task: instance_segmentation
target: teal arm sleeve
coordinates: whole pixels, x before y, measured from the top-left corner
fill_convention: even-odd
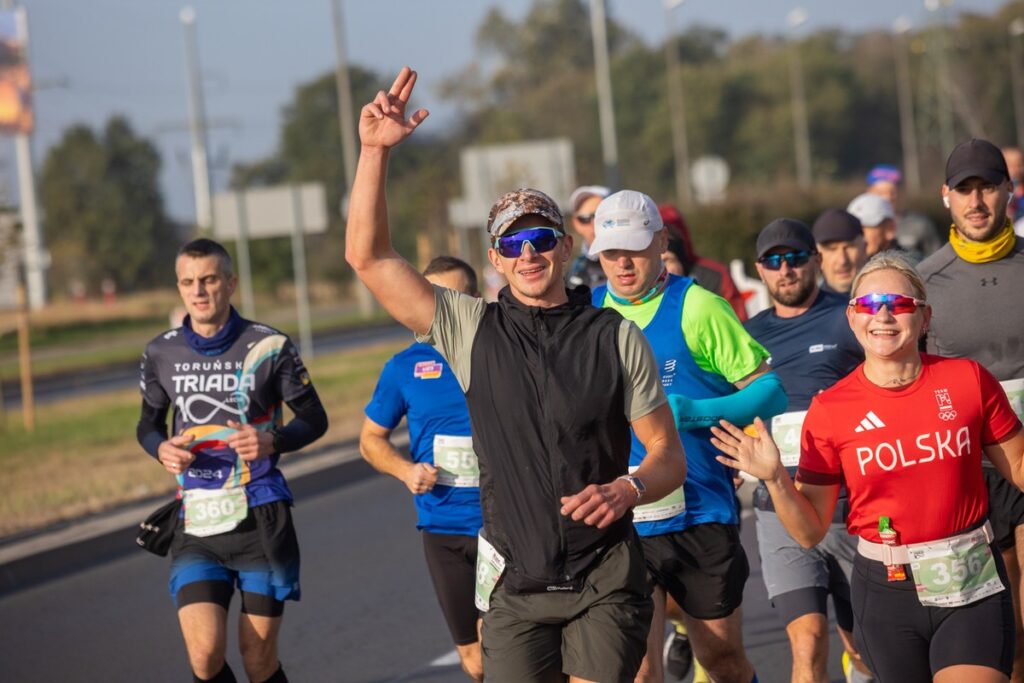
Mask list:
[[[758,416],[767,422],[772,417],[785,411],[788,404],[788,397],[776,373],[770,372],[758,378],[742,389],[732,394],[720,397],[704,399],[691,399],[681,395],[672,395],[668,397],[678,430],[684,431],[717,425],[722,418],[741,427],[753,422],[754,417]]]

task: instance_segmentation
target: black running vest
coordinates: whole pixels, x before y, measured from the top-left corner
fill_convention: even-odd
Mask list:
[[[628,536],[633,526],[630,512],[603,531],[560,515],[561,497],[577,493],[590,484],[604,484],[627,472],[630,443],[629,423],[624,412],[625,383],[618,345],[619,329],[623,319],[616,311],[591,307],[589,291],[582,287],[569,293],[570,302],[553,308],[528,307],[516,300],[506,286],[495,304],[488,305],[472,344],[468,403],[481,473],[481,501],[485,523],[484,535],[508,561],[503,585],[512,592],[579,590],[588,570],[610,546]]]

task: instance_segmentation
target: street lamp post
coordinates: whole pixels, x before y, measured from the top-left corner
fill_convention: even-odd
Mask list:
[[[212,204],[207,147],[207,131],[200,70],[197,52],[195,30],[196,12],[191,6],[185,6],[180,13],[180,20],[184,29],[189,105],[189,126],[191,137],[191,155],[196,216],[196,224],[200,231],[205,233],[212,228]]]
[[[936,72],[938,103],[938,117],[940,142],[946,153],[954,147],[955,141],[954,119],[952,105],[952,89],[950,80],[948,60],[948,44],[947,27],[944,14],[939,14],[943,6],[948,7],[952,5],[953,0],[924,0],[924,8],[934,14],[937,25],[934,41],[936,47],[934,51],[934,63]]]
[[[685,117],[685,103],[678,54],[674,41],[673,10],[683,4],[686,0],[664,0],[666,28],[665,50],[666,56],[666,70],[668,90],[668,100],[675,165],[675,177],[677,201],[684,206],[689,206],[693,200],[689,176],[689,156]]]
[[[787,17],[787,24],[791,32],[790,49],[790,72],[792,105],[791,103],[794,131],[794,146],[798,183],[801,189],[806,190],[810,189],[812,180],[810,141],[803,77],[799,46],[795,38],[795,31],[808,20],[807,12],[802,8],[798,7],[790,11]]]
[[[618,157],[611,81],[604,0],[590,0],[591,24],[599,114],[603,159],[607,185],[615,190],[619,187]]]
[[[1022,58],[1020,41],[1024,31],[1024,18],[1019,17],[1010,22],[1008,31],[1009,35],[1010,49],[1011,82],[1017,145],[1024,148],[1024,88],[1022,82],[1021,65]]]
[[[912,93],[906,37],[911,27],[910,19],[902,15],[894,23],[894,52],[897,80],[898,102],[904,170],[906,174],[908,190],[913,194],[919,193],[921,186],[919,160],[913,109]]]

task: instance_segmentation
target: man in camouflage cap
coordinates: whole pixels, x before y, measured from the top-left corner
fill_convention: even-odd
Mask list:
[[[650,347],[637,327],[611,310],[592,308],[588,294],[567,291],[562,278],[573,247],[555,201],[540,191],[525,188],[507,193],[493,206],[486,226],[491,240],[488,260],[509,282],[493,304],[430,284],[391,248],[384,190],[388,155],[428,116],[424,109],[405,117],[405,108],[417,75],[405,67],[387,93],[382,92],[361,110],[359,126],[362,149],[351,197],[346,246],[346,260],[392,316],[441,352],[466,395],[479,467],[484,528],[479,539],[477,604],[484,612],[482,639],[484,673],[489,683],[563,680],[607,682],[633,680],[643,655],[652,608],[642,555],[631,521],[631,509],[640,501],[655,500],[682,486],[686,461]],[[641,468],[627,474],[631,426],[649,452]]]

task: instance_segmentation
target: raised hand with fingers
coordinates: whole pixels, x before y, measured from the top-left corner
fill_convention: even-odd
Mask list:
[[[430,113],[425,109],[418,109],[409,118],[405,118],[405,109],[417,79],[417,73],[406,66],[401,71],[388,91],[379,91],[375,99],[362,108],[359,120],[359,136],[363,147],[391,148],[407,138]]]
[[[229,420],[227,426],[238,431],[227,438],[227,445],[236,451],[241,459],[245,461],[250,461],[269,456],[274,452],[273,443],[273,435],[269,432],[258,430],[250,424],[241,424],[235,421]]]
[[[782,466],[779,451],[764,423],[760,418],[755,418],[754,425],[757,433],[756,437],[751,436],[738,427],[725,420],[720,421],[720,427],[711,426],[712,435],[711,443],[725,455],[715,457],[719,462],[731,468],[745,472],[759,479],[768,480],[774,479],[780,471],[786,472]]]

